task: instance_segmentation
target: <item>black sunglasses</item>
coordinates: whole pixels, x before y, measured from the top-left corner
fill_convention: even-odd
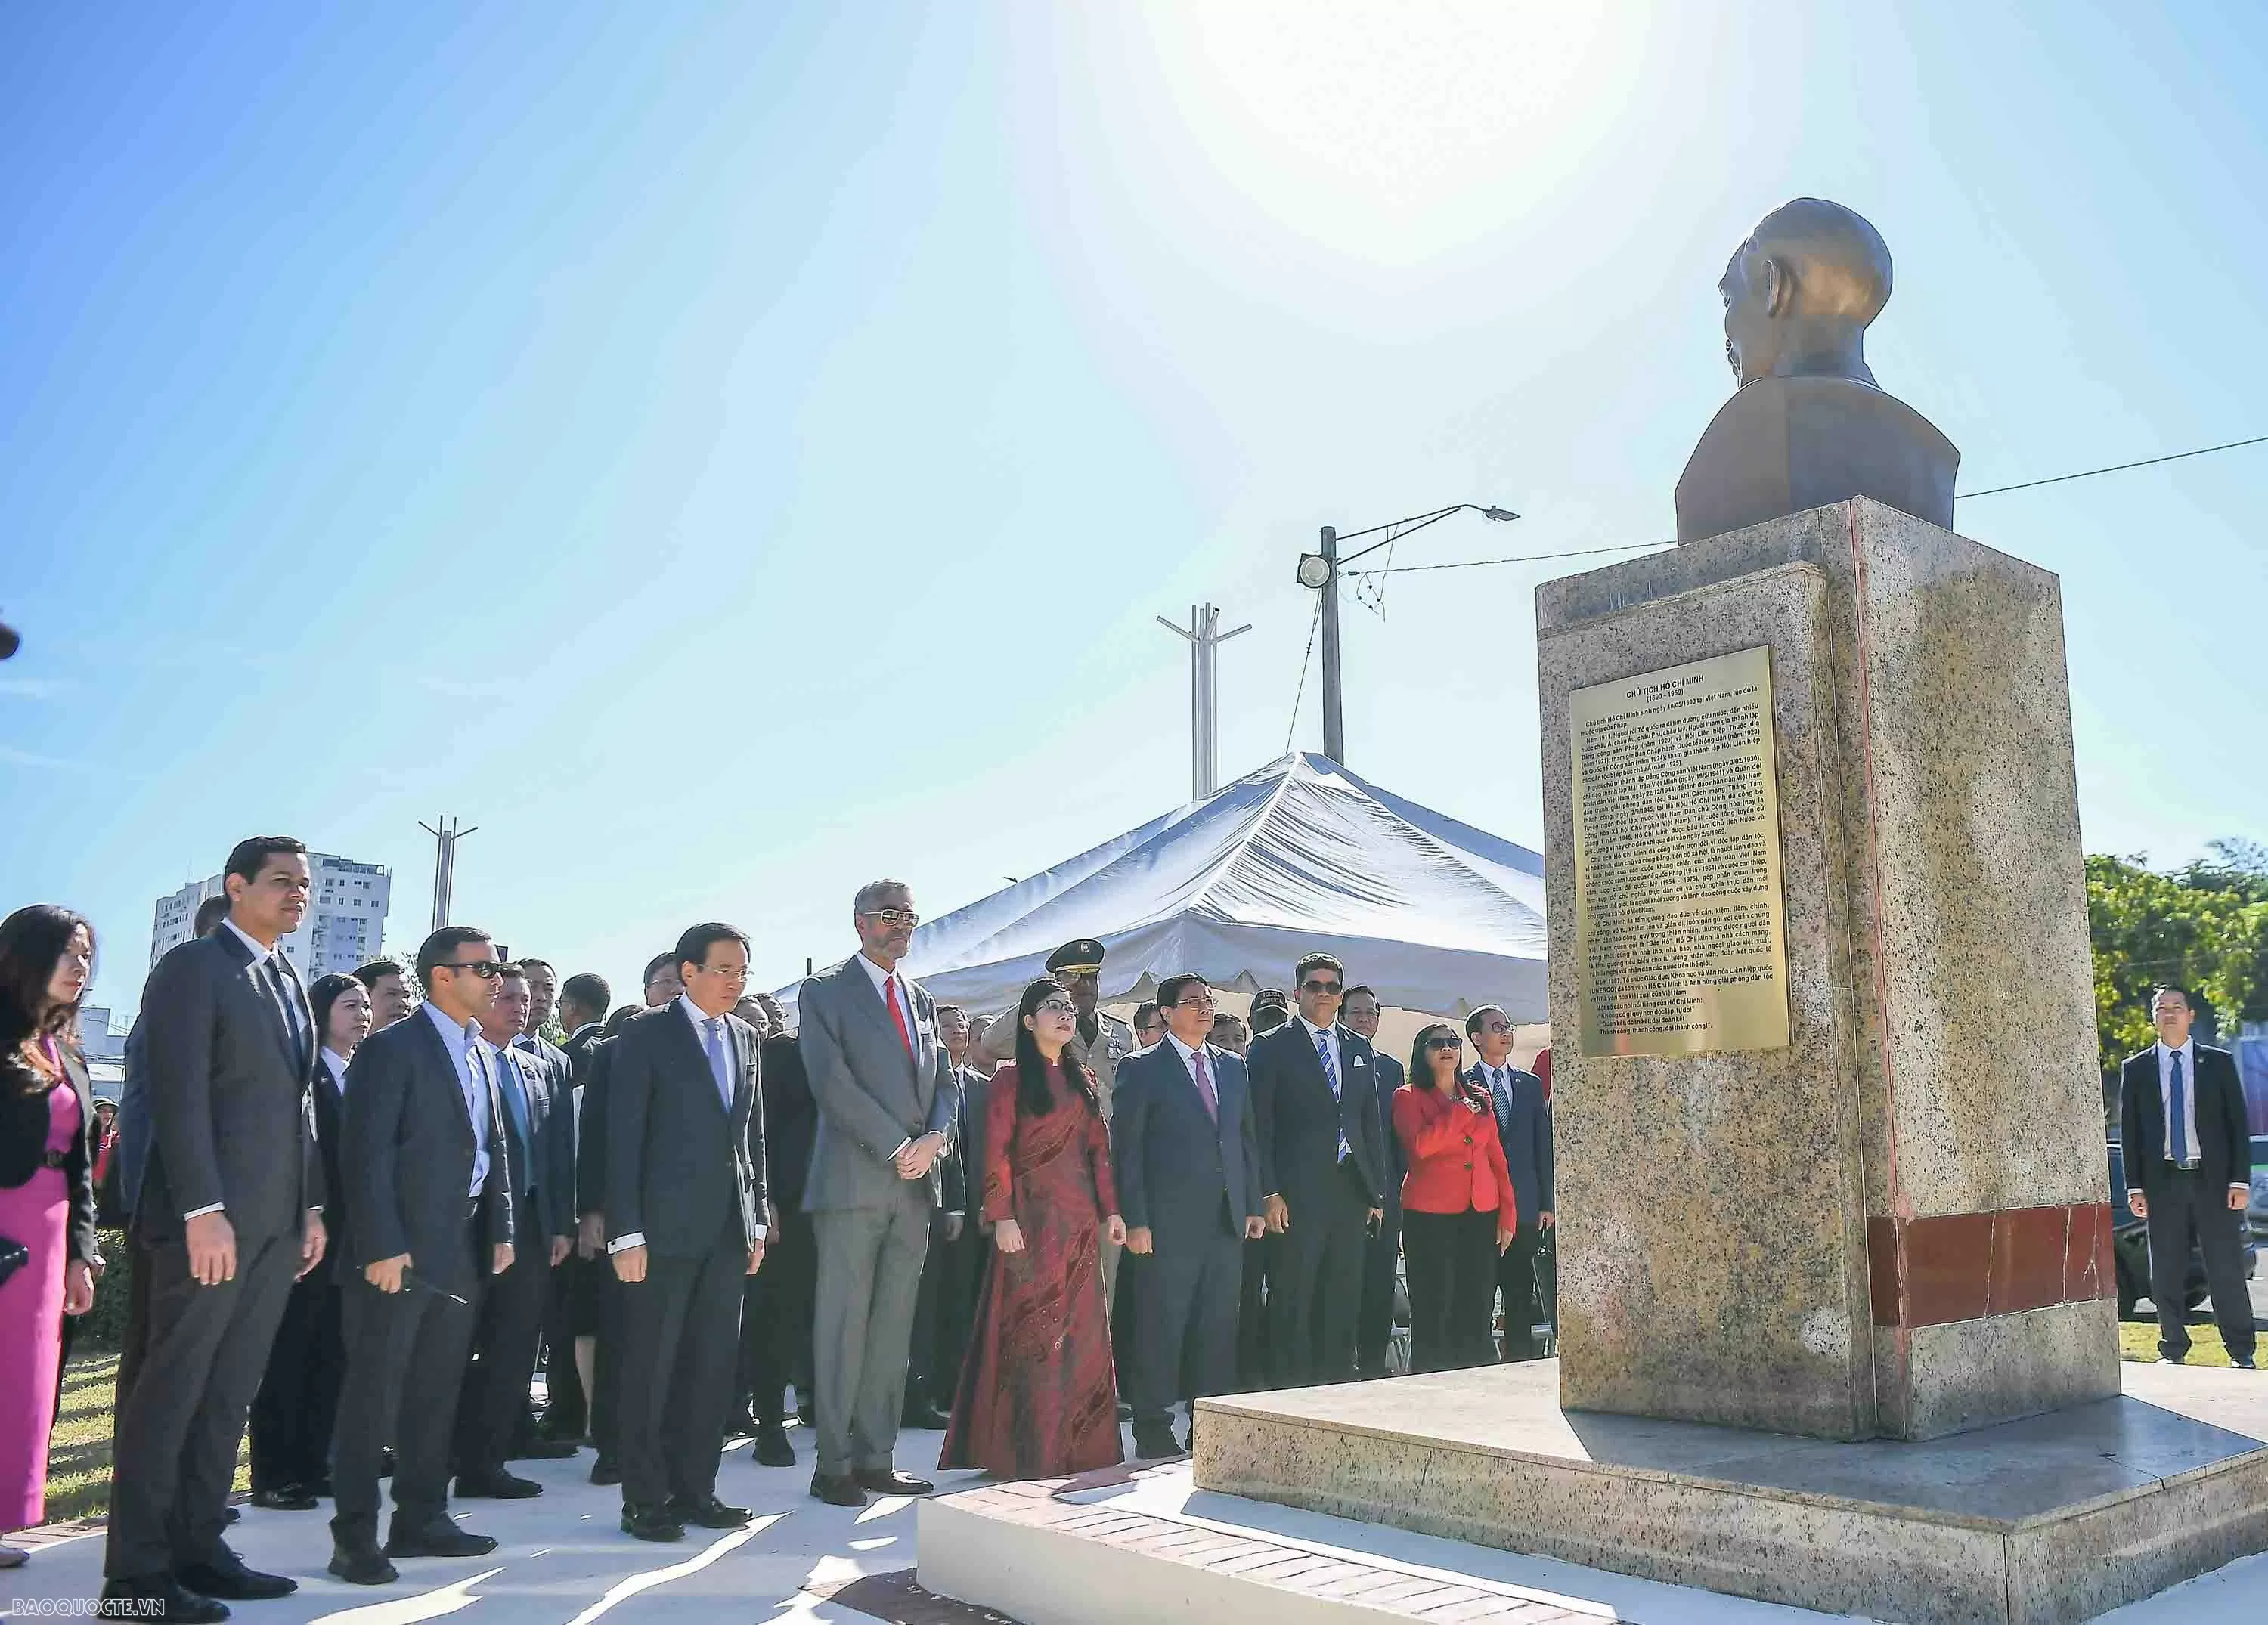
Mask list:
[[[1300,983],[1300,990],[1309,992],[1338,992],[1341,988],[1341,983],[1336,981],[1325,981],[1311,978]]]
[[[435,968],[472,974],[485,981],[494,981],[504,974],[504,965],[495,960],[467,962],[445,962]]]
[[[1440,1049],[1454,1050],[1461,1048],[1461,1040],[1453,1035],[1445,1033],[1437,1035],[1427,1041],[1426,1047],[1429,1050]]]

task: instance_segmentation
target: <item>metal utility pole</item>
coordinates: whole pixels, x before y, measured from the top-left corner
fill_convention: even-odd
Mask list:
[[[419,827],[436,838],[432,923],[431,930],[438,930],[449,923],[453,876],[454,848],[458,840],[476,831],[477,827],[461,829],[449,815],[440,815],[438,827],[421,822]]]
[[[1344,750],[1341,653],[1340,599],[1337,579],[1337,533],[1334,526],[1324,526],[1321,530],[1319,552],[1329,571],[1329,584],[1322,591],[1320,606],[1322,658],[1322,704],[1323,754],[1331,762],[1344,764]]]
[[[1341,569],[1459,511],[1469,510],[1494,521],[1510,522],[1521,516],[1497,505],[1454,504],[1431,512],[1348,533],[1347,540],[1386,532],[1384,539],[1343,558],[1337,549],[1342,538],[1334,526],[1322,526],[1319,552],[1301,556],[1295,577],[1300,585],[1322,594],[1319,607],[1323,665],[1322,673],[1324,754],[1336,764],[1345,765],[1341,657],[1339,587]]]
[[[1251,629],[1249,623],[1225,633],[1220,631],[1218,607],[1206,603],[1191,607],[1190,626],[1186,629],[1159,615],[1157,622],[1189,643],[1191,665],[1192,800],[1204,800],[1219,789],[1218,732],[1219,704],[1217,651],[1219,643]]]

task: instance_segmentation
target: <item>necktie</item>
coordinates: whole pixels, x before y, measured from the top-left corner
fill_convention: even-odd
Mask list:
[[[1316,1030],[1312,1034],[1334,1101],[1343,1103],[1340,1079],[1332,1056],[1329,1033]],[[1336,1156],[1341,1163],[1351,1158],[1351,1149],[1342,1129],[1337,1139]]]
[[[2177,1165],[2190,1160],[2186,1120],[2187,1115],[2186,1092],[2183,1079],[2181,1051],[2176,1050],[2170,1053],[2169,1122],[2169,1142],[2171,1147],[2170,1157]]]
[[[530,1131],[526,1103],[524,1095],[524,1084],[515,1063],[507,1057],[504,1068],[505,1078],[503,1095],[513,1137],[514,1148],[532,1176],[534,1170],[528,1156]],[[532,1189],[533,1177],[527,1181]]]
[[[1210,1078],[1205,1053],[1202,1048],[1192,1053],[1191,1070],[1193,1077],[1209,1115],[1218,1121],[1218,1101],[1216,1091]]]
[[[703,1023],[706,1032],[706,1048],[711,1072],[722,1102],[729,1112],[731,1107],[733,1090],[733,1075],[724,1042],[722,1018],[711,1018]]]
[[[893,974],[886,979],[886,1001],[889,1006],[894,1023],[910,1061],[917,1058],[912,1036],[901,1004],[901,984]]]
[[[304,1053],[304,1036],[301,1031],[294,1000],[290,996],[275,954],[271,952],[263,963],[265,979],[283,1019],[285,1033],[295,1059]]]

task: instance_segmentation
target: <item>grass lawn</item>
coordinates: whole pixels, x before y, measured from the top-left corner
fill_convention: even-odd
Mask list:
[[[65,1371],[62,1417],[51,1438],[46,1504],[47,1520],[57,1522],[104,1514],[107,1509],[111,1462],[114,1392],[118,1356],[91,1351],[73,1358]],[[248,1459],[240,1448],[233,1489],[248,1489]]]
[[[2127,1361],[2146,1363],[2157,1360],[2159,1329],[2154,1320],[2144,1321],[2122,1321],[2119,1329],[2122,1358]],[[2218,1327],[2208,1323],[2190,1326],[2191,1346],[2187,1364],[2198,1366],[2228,1367],[2231,1364]]]

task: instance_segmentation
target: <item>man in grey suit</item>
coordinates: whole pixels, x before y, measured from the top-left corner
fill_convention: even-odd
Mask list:
[[[113,1613],[211,1622],[229,1616],[215,1596],[243,1600],[289,1595],[296,1581],[249,1570],[222,1540],[229,1489],[249,1409],[294,1280],[313,1268],[324,1252],[321,1179],[306,1114],[317,1040],[307,996],[277,943],[298,927],[308,907],[311,880],[306,846],[285,836],[239,842],[224,871],[231,913],[212,935],[173,948],[152,972],[144,991],[138,1057],[153,1129],[134,1204],[139,1265],[151,1271],[145,1363],[121,1407],[115,1436],[103,1599]]]
[[[818,1382],[817,1462],[811,1493],[833,1505],[863,1506],[865,1493],[926,1494],[935,1486],[892,1466],[905,1384],[909,1336],[934,1209],[941,1205],[958,1084],[935,1029],[934,1004],[927,992],[896,972],[917,921],[909,887],[900,881],[869,882],[855,896],[853,922],[861,950],[843,963],[806,981],[799,994],[799,1042],[819,1116],[803,1208],[812,1216],[818,1258],[814,1348]]]

